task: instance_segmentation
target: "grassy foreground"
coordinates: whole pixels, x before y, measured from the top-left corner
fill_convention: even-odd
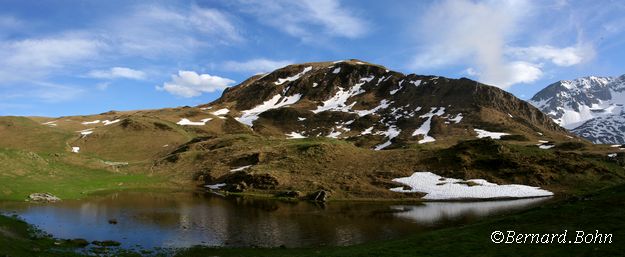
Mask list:
[[[151,188],[162,187],[165,182],[165,178],[154,176],[143,173],[131,173],[117,172],[101,168],[93,168],[86,165],[79,165],[57,158],[22,150],[0,148],[0,186],[0,200],[23,201],[30,193],[45,192],[51,193],[63,199],[79,199],[97,191],[120,190],[132,188]]]
[[[295,249],[211,248],[197,247],[178,251],[177,256],[466,256],[470,255],[477,256],[619,256],[625,252],[623,241],[625,237],[625,224],[622,217],[625,212],[625,184],[580,197],[576,197],[552,203],[515,214],[486,220],[475,224],[423,233],[396,240],[378,242],[346,247],[332,247]],[[0,216],[0,255],[11,256],[60,256],[58,251],[71,246],[67,244],[55,245],[54,240],[46,237],[33,238],[28,225],[13,218]],[[493,231],[507,231],[512,229],[518,233],[561,233],[568,229],[567,240],[575,240],[575,230],[582,230],[588,233],[594,233],[596,229],[601,233],[612,233],[612,244],[496,244],[491,242],[490,237]],[[139,256],[139,253],[117,252],[113,256]],[[64,256],[78,256],[74,254],[60,254]]]

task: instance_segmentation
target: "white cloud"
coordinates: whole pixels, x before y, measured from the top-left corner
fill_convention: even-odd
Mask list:
[[[469,62],[476,66],[480,80],[500,83],[509,80],[501,74],[508,74],[511,66],[507,64],[503,57],[506,36],[516,29],[517,20],[522,17],[528,8],[523,2],[508,1],[476,2],[465,0],[446,1],[431,7],[422,18],[423,27],[426,45],[422,50],[423,54],[417,56],[414,61],[414,68],[438,67],[465,62]],[[497,86],[506,87],[506,85],[497,84]]]
[[[543,76],[543,72],[540,66],[532,63],[520,61],[516,61],[505,64],[500,70],[500,73],[480,81],[486,84],[497,86],[505,88],[518,83],[530,83],[539,79]],[[462,72],[470,76],[480,77],[484,77],[482,73],[471,67]]]
[[[353,14],[350,9],[342,6],[338,0],[297,1],[283,0],[267,0],[265,1],[243,0],[239,2],[244,12],[252,13],[262,22],[284,32],[307,41],[311,40],[318,39],[320,35],[325,35],[348,38],[357,38],[362,36],[367,33],[367,22]]]
[[[47,82],[37,81],[28,81],[19,87],[7,87],[0,95],[0,99],[28,99],[30,100],[35,99],[40,101],[52,103],[60,102],[75,99],[86,91],[79,87],[72,85],[64,85]],[[29,102],[27,101],[19,101],[22,102]]]
[[[532,63],[520,61],[514,61],[506,64],[500,72],[504,72],[499,76],[491,76],[484,80],[485,83],[491,83],[494,85],[499,85],[502,87],[506,88],[514,84],[523,83],[530,83],[535,81],[541,78],[543,74],[540,66]]]
[[[594,56],[594,50],[591,46],[585,45],[570,47],[558,48],[548,45],[544,45],[542,46],[534,46],[522,48],[511,48],[508,50],[510,54],[520,58],[535,61],[548,60],[559,66],[571,66],[587,61]]]
[[[38,98],[45,102],[55,103],[62,102],[70,100],[75,99],[81,95],[86,91],[81,88],[73,86],[61,85],[53,83],[45,82],[35,82],[39,87],[35,89],[30,93],[33,96]]]
[[[152,58],[162,55],[174,55],[189,54],[200,47],[212,46],[222,44],[226,45],[244,40],[235,24],[235,18],[219,10],[194,6],[183,8],[177,8],[148,4],[136,6],[123,15],[115,16],[103,25],[107,37],[118,49],[122,53],[126,55],[137,55]]]
[[[526,47],[513,46],[521,36],[527,36],[537,32],[524,26],[530,15],[537,12],[536,8],[532,2],[511,0],[507,1],[488,0],[484,1],[456,0],[447,0],[433,5],[419,21],[422,26],[419,40],[421,54],[416,55],[411,66],[416,69],[422,69],[446,67],[457,65],[466,65],[471,66],[464,72],[476,77],[481,81],[503,88],[520,83],[531,83],[541,78],[543,74],[543,61],[548,61],[557,66],[570,66],[582,63],[592,57],[594,53],[592,46],[580,44],[576,46],[560,48],[545,44],[533,45]]]
[[[223,69],[231,71],[245,72],[260,73],[265,72],[269,72],[288,65],[293,63],[293,61],[283,60],[274,60],[264,59],[253,59],[241,62],[237,61],[228,61],[223,64]]]
[[[10,81],[29,80],[39,78],[44,76],[55,70],[59,70],[71,65],[96,57],[100,50],[106,46],[99,41],[72,35],[59,37],[6,41],[0,42],[0,78],[0,83]]]
[[[175,95],[188,98],[198,96],[204,93],[209,93],[224,89],[232,85],[235,81],[217,76],[206,74],[199,74],[193,71],[179,71],[177,75],[172,75],[172,80],[169,82],[165,82],[162,87],[157,86],[157,90],[163,90]]]
[[[104,79],[111,79],[122,78],[138,80],[142,80],[146,78],[145,72],[124,67],[113,67],[107,70],[93,70],[88,73],[89,78],[90,77]]]
[[[224,13],[216,9],[202,8],[195,6],[191,8],[191,12],[187,20],[196,29],[207,34],[215,36],[222,36],[229,40],[236,41],[242,40],[242,38],[230,17]]]

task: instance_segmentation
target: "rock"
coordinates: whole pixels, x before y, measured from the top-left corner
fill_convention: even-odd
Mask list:
[[[247,186],[259,189],[274,189],[279,183],[276,178],[269,174],[250,174],[244,171],[239,171],[229,175],[229,176],[225,178],[224,182],[228,184],[236,184],[243,183]]]
[[[34,193],[29,195],[27,201],[40,202],[56,202],[61,201],[61,199],[49,193]]]
[[[83,239],[72,239],[70,240],[66,240],[66,243],[70,245],[82,248],[88,246],[90,244],[87,240]]]
[[[97,246],[104,247],[120,246],[121,244],[121,243],[116,241],[110,240],[107,240],[103,241],[93,241],[92,244]]]
[[[322,190],[320,190],[308,195],[308,199],[312,201],[322,202],[326,202],[329,196],[329,195],[326,191]]]
[[[283,191],[278,193],[274,196],[278,197],[295,198],[297,198],[302,194],[298,191]]]
[[[240,182],[238,183],[232,184],[228,184],[222,187],[222,189],[228,192],[241,192],[245,191],[248,187],[246,183],[244,182]]]

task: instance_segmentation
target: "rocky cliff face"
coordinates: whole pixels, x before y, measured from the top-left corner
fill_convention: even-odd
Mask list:
[[[220,110],[260,134],[295,138],[312,137],[330,137],[352,140],[363,146],[378,149],[401,146],[410,143],[422,144],[453,141],[478,137],[476,129],[526,137],[565,137],[566,131],[533,106],[502,90],[467,79],[451,79],[442,77],[411,74],[407,75],[389,70],[384,67],[355,60],[347,61],[308,63],[288,66],[267,74],[255,76],[237,86],[227,89],[221,98],[212,103],[199,107]]]
[[[557,123],[569,129],[573,132],[595,143],[625,143],[623,136],[625,129],[618,124],[625,118],[625,110],[623,106],[625,102],[625,75],[618,77],[597,77],[593,76],[580,78],[573,80],[560,81],[550,85],[536,94],[529,102],[534,105],[550,116]]]

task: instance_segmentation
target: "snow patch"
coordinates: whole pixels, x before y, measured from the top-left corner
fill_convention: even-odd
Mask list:
[[[205,187],[210,189],[213,190],[217,190],[222,189],[220,188],[226,185],[225,183],[217,183],[219,184],[205,185]]]
[[[41,124],[43,125],[47,125],[51,127],[55,127],[57,126],[56,122],[59,120],[52,120],[54,121],[49,121]]]
[[[191,121],[190,120],[186,118],[182,118],[179,122],[175,123],[179,125],[201,126],[206,125],[207,122],[211,120],[213,119],[211,118],[207,118],[203,119],[199,122],[195,122]]]
[[[355,102],[351,103],[350,105],[346,105],[346,101],[351,97],[366,92],[360,88],[361,86],[375,78],[373,76],[366,78],[361,78],[359,83],[356,84],[348,90],[344,90],[343,88],[339,88],[339,90],[334,96],[327,100],[323,102],[323,105],[317,107],[317,109],[312,111],[314,114],[319,113],[325,111],[336,111],[351,112],[351,108],[357,103]]]
[[[360,135],[363,135],[372,134],[372,131],[374,127],[373,126],[366,129],[362,132],[361,133]]]
[[[303,75],[312,70],[312,66],[308,66],[310,67],[303,68],[305,69],[301,72],[293,76],[285,78],[279,78],[278,81],[274,82],[275,85],[281,85],[286,82],[296,81],[296,80],[300,79]]]
[[[84,129],[86,130],[76,131],[80,133],[82,137],[84,137],[88,135],[93,133],[93,129]]]
[[[299,139],[306,138],[305,136],[297,132],[292,132],[288,134],[285,135],[289,137],[286,139]]]
[[[368,110],[356,110],[355,112],[361,117],[374,113],[380,110],[388,108],[392,102],[385,99],[381,100],[379,105],[376,107],[372,109]]]
[[[339,67],[335,68],[332,72],[333,74],[337,74],[340,73],[341,69],[341,67]]]
[[[398,136],[401,132],[402,131],[395,126],[396,125],[392,125],[387,128],[387,131],[379,132],[375,134],[380,134],[385,135],[388,139],[387,141],[381,144],[374,147],[374,150],[381,150],[391,145],[392,143],[392,139]]]
[[[617,153],[611,153],[607,155],[609,156],[607,157],[614,158],[617,156]]]
[[[325,137],[331,138],[335,138],[335,139],[339,137],[341,134],[341,132],[337,130],[336,131],[333,127],[332,131]]]
[[[93,121],[87,122],[83,122],[80,124],[87,125],[96,124],[100,123],[100,120],[95,120]]]
[[[71,152],[75,153],[79,153],[80,149],[80,147],[72,147],[72,148]]]
[[[216,111],[212,112],[212,114],[217,116],[221,116],[225,115],[229,113],[229,109],[225,108],[221,108],[223,109],[220,109]]]
[[[253,126],[253,122],[258,119],[258,115],[268,110],[275,109],[293,104],[299,101],[301,97],[301,94],[296,94],[286,97],[282,97],[279,93],[277,95],[257,106],[249,110],[243,111],[241,112],[243,113],[241,117],[236,118],[238,121],[251,127]]]
[[[424,138],[418,141],[419,145],[420,144],[436,141],[434,140],[436,139],[428,135],[431,128],[431,120],[434,116],[438,116],[443,115],[445,111],[445,107],[431,107],[431,109],[429,113],[419,116],[422,118],[427,118],[425,122],[417,129],[412,133],[412,136],[423,135]]]
[[[402,187],[392,188],[391,191],[403,193],[412,193],[416,192],[427,193],[422,199],[431,200],[473,199],[511,198],[519,198],[536,197],[553,196],[552,192],[536,187],[515,184],[505,185],[494,184],[482,179],[476,179],[466,180],[442,177],[430,172],[416,172],[409,177],[393,179],[393,181],[412,187],[407,190]],[[468,183],[475,184],[474,186],[469,186]]]
[[[235,172],[242,171],[254,165],[245,165],[247,166],[243,166],[235,168],[230,170],[230,172]]]
[[[448,121],[453,122],[456,124],[458,124],[463,118],[462,113],[457,114],[454,118],[449,118]]]
[[[499,132],[492,132],[480,129],[474,129],[475,132],[478,133],[477,138],[488,138],[486,137],[493,139],[501,139],[502,136],[506,135],[510,135],[509,133]]]
[[[105,126],[108,125],[114,124],[120,122],[121,120],[119,119],[117,119],[112,121],[108,120],[104,120],[103,123]]]

